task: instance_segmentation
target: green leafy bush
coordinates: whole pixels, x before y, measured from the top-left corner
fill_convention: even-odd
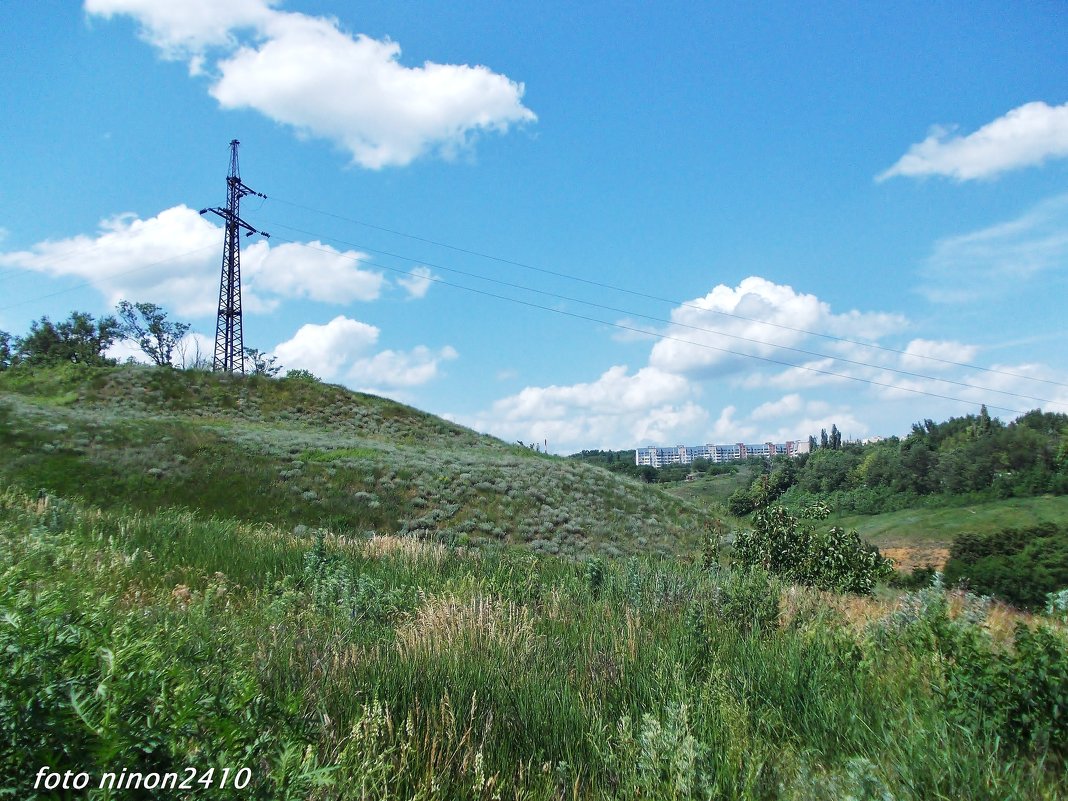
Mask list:
[[[1048,523],[1025,529],[1013,529],[987,534],[962,534],[954,541],[945,570],[947,583],[954,584],[962,581],[976,593],[994,595],[1020,607],[1037,610],[1046,606],[1046,595],[1068,585],[1068,530]]]
[[[738,534],[734,548],[735,558],[744,566],[759,567],[792,582],[828,590],[870,594],[879,580],[888,577],[892,570],[892,563],[881,555],[876,547],[864,543],[856,532],[833,527],[825,531],[816,531],[815,526],[781,506],[769,506],[759,510],[754,516],[754,528]],[[803,510],[802,515],[811,519],[827,517],[829,510],[819,506]]]
[[[774,628],[779,617],[782,586],[775,578],[762,568],[754,566],[735,570],[724,571],[713,595],[713,610],[717,616],[744,632],[767,632]]]

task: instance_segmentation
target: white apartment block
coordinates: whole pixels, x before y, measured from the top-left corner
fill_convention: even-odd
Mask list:
[[[751,457],[770,457],[778,455],[796,456],[809,451],[809,440],[795,440],[777,444],[769,442],[758,444],[737,443],[732,445],[722,445],[708,444],[692,446],[647,447],[636,449],[636,466],[648,465],[656,468],[674,464],[688,464],[697,459],[704,459],[711,463],[718,463],[742,460]]]

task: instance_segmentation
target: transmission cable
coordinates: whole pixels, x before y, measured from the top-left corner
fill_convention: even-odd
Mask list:
[[[1056,406],[1068,406],[1060,401],[973,384],[948,378],[928,375],[893,367],[875,364],[753,338],[718,330],[661,318],[646,314],[531,287],[463,270],[429,262],[319,234],[270,220],[271,227],[288,229],[306,235],[369,251],[499,285],[565,301],[577,303],[599,309],[736,340],[756,345],[761,345],[804,355],[887,372],[918,379],[939,382],[979,391],[993,393]],[[384,269],[395,269],[370,260],[356,259],[360,263]],[[735,351],[727,351],[742,356],[749,355]],[[284,240],[298,244],[304,244],[293,240]],[[408,276],[415,274],[399,270]]]
[[[566,316],[577,319],[609,326],[632,332],[702,348],[761,361],[793,369],[803,370],[823,375],[964,404],[974,405],[975,401],[909,387],[897,385],[806,365],[798,365],[769,357],[739,352],[705,343],[696,342],[656,331],[638,328],[516,298],[452,282],[433,276],[429,276],[387,265],[375,264],[374,266],[410,277],[415,277],[488,297]],[[367,262],[351,256],[282,237],[275,237],[280,241],[288,242],[300,247],[366,264]],[[1027,411],[993,404],[986,404],[988,408],[1023,416]]]
[[[317,214],[382,232],[500,263],[650,300],[712,313],[744,321],[858,346],[969,369],[1064,387],[1068,387],[1067,383],[1017,373],[929,355],[915,354],[889,347],[744,316],[736,313],[707,308],[694,303],[672,299],[562,272],[438,241],[308,206],[271,195],[270,200]]]

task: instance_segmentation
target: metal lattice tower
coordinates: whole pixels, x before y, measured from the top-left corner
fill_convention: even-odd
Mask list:
[[[241,295],[240,258],[240,231],[244,230],[247,237],[257,233],[268,239],[269,234],[256,229],[240,218],[240,199],[251,194],[266,199],[266,195],[256,192],[243,183],[240,178],[238,155],[239,141],[235,139],[230,142],[231,153],[229,173],[227,179],[227,206],[204,209],[200,211],[201,216],[209,211],[221,217],[225,222],[225,228],[213,370],[244,373],[244,356]]]

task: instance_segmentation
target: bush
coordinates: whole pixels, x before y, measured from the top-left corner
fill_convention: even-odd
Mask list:
[[[781,506],[771,506],[760,510],[755,514],[753,530],[739,533],[735,545],[735,557],[743,566],[760,567],[789,581],[828,590],[869,594],[873,591],[877,581],[890,575],[892,563],[881,555],[876,547],[864,543],[856,532],[834,527],[824,532],[815,531],[813,527]],[[810,507],[801,514],[811,518],[825,518],[829,511],[824,507]]]
[[[951,584],[963,581],[977,593],[995,595],[1017,606],[1034,610],[1044,608],[1047,594],[1068,586],[1068,530],[1047,523],[1027,529],[1012,529],[986,534],[961,534],[954,542],[946,568],[946,580]]]
[[[780,609],[781,584],[767,572],[759,567],[747,567],[737,570],[724,572],[722,581],[717,587],[713,599],[713,610],[717,616],[746,633],[772,630],[777,625]]]

